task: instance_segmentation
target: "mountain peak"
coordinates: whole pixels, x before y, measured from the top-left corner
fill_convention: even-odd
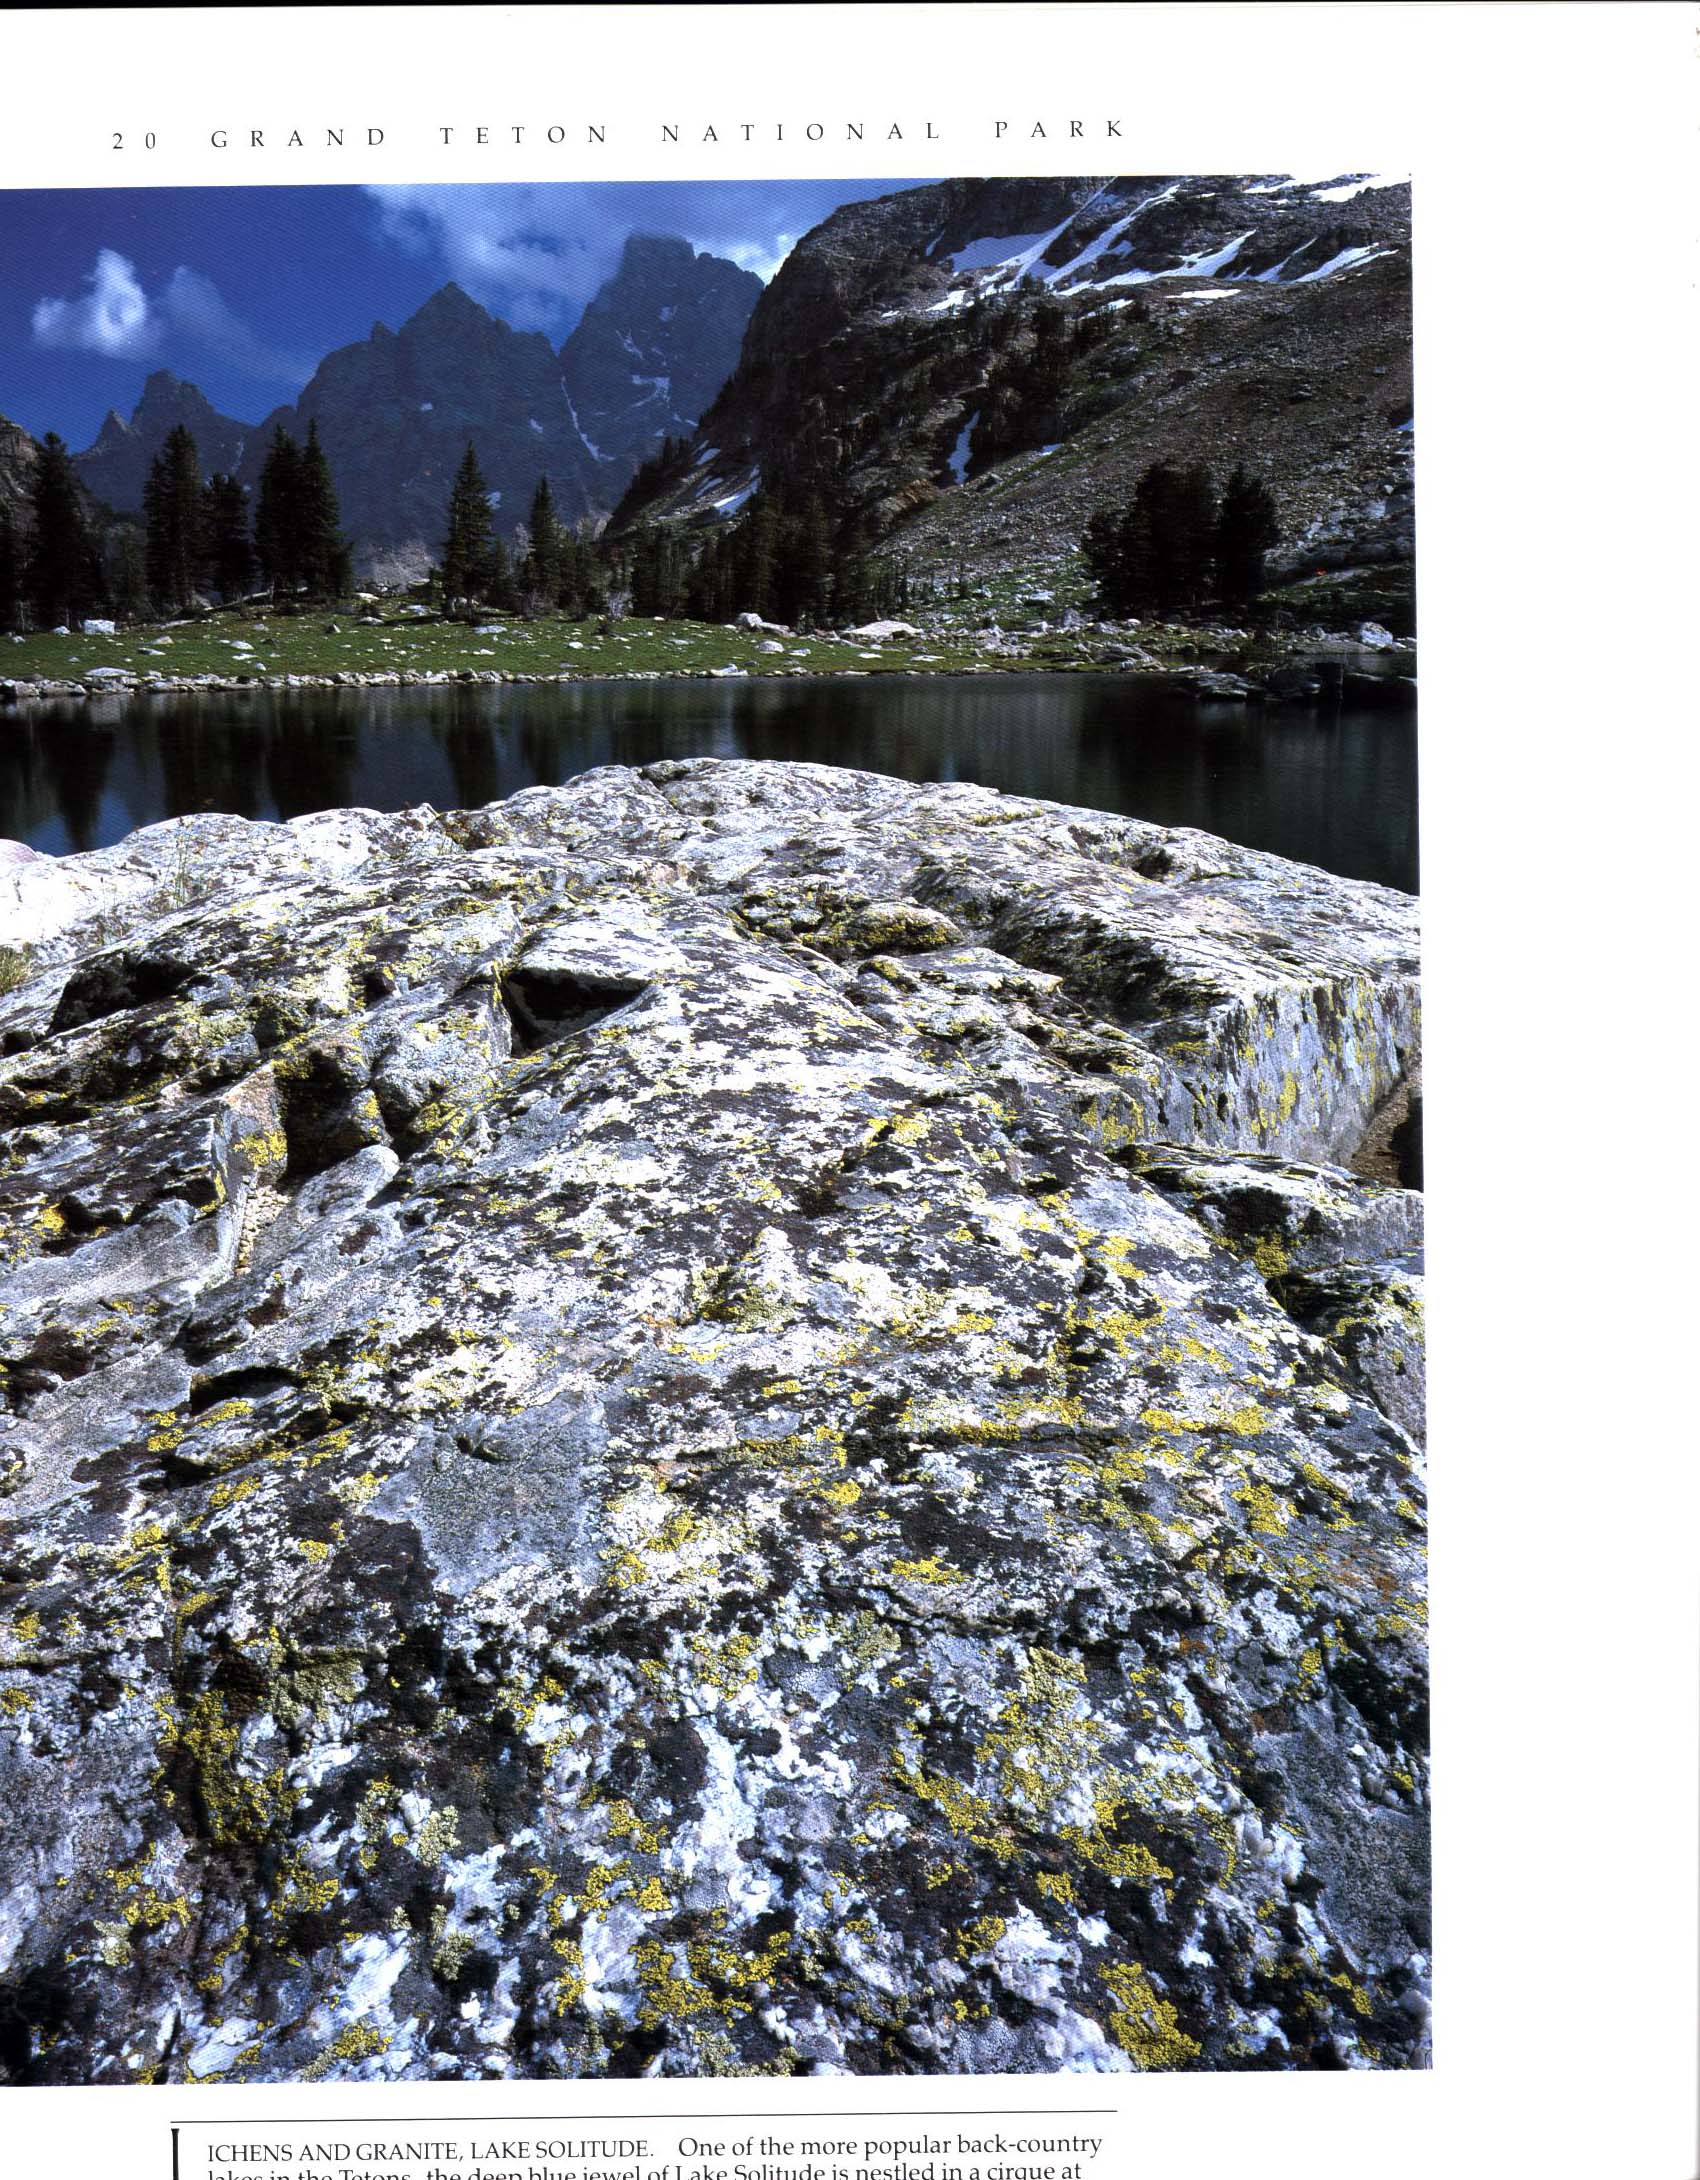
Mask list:
[[[192,382],[181,379],[167,369],[160,369],[149,374],[131,419],[132,424],[162,415],[178,420],[194,419],[199,424],[217,422],[217,413],[201,389]]]
[[[496,322],[491,313],[473,299],[456,282],[450,281],[440,288],[405,321],[403,331]]]
[[[675,234],[634,232],[626,238],[618,268],[601,286],[559,352],[564,385],[574,408],[574,427],[597,461],[635,467],[669,436],[690,432],[737,362],[742,335],[762,286],[759,280]]]
[[[692,244],[680,235],[633,231],[626,239],[622,255],[622,270],[642,266],[675,266],[681,269],[693,264],[696,254]]]
[[[149,466],[173,429],[185,425],[195,440],[203,474],[234,467],[252,427],[217,411],[199,387],[162,368],[149,374],[129,419],[109,410],[93,443],[74,459],[81,482],[102,501],[123,513],[140,510]]]

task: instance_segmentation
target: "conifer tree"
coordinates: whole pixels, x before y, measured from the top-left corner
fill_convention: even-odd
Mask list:
[[[202,495],[203,567],[208,580],[226,603],[246,595],[254,583],[255,559],[249,532],[246,495],[235,476],[219,472],[210,479]]]
[[[114,612],[128,622],[145,616],[148,602],[145,550],[141,536],[132,522],[126,522],[117,528],[108,542],[106,557],[107,569],[107,593]]]
[[[0,633],[20,630],[23,617],[23,557],[16,524],[9,508],[0,504]]]
[[[556,517],[547,475],[539,476],[528,518],[529,547],[519,573],[519,585],[531,610],[552,611],[560,605],[565,571],[567,538]]]
[[[638,617],[671,617],[679,612],[684,599],[686,570],[682,548],[675,533],[667,526],[646,526],[639,534],[633,546],[630,569],[631,612]]]
[[[100,595],[98,571],[68,449],[57,433],[48,432],[30,482],[31,534],[25,572],[25,593],[38,625],[49,627],[72,623],[85,616]]]
[[[489,493],[477,461],[474,446],[470,440],[451,489],[441,569],[442,600],[445,613],[491,596],[498,572],[497,546],[492,524]]]
[[[833,538],[824,500],[818,490],[809,493],[793,531],[786,582],[786,621],[819,625],[830,616],[833,582]]]
[[[777,617],[779,601],[775,591],[779,556],[779,523],[775,505],[766,493],[758,494],[746,518],[739,541],[743,548],[738,570],[744,601],[732,610],[751,610],[765,617]]]
[[[1216,525],[1215,552],[1218,592],[1225,606],[1244,609],[1255,607],[1265,585],[1265,555],[1281,538],[1273,497],[1266,483],[1237,463],[1225,487]]]
[[[340,529],[340,511],[328,463],[319,443],[316,420],[311,421],[297,471],[295,518],[299,542],[301,575],[310,596],[331,599],[353,587],[350,555]]]
[[[562,612],[577,620],[606,610],[608,589],[604,559],[588,538],[575,532],[567,532],[563,540],[559,601]]]
[[[300,495],[301,449],[282,426],[276,429],[261,470],[254,514],[254,545],[262,576],[278,592],[298,590],[303,579],[297,517]]]
[[[1217,541],[1217,509],[1209,473],[1195,465],[1183,469],[1164,461],[1150,465],[1139,480],[1131,507],[1122,513],[1104,512],[1091,519],[1083,538],[1083,554],[1097,581],[1103,608],[1112,613],[1178,617],[1196,609],[1210,589]]]
[[[173,428],[151,464],[143,495],[147,586],[157,612],[171,614],[188,607],[195,595],[202,554],[202,490],[198,451],[187,427],[180,424]]]

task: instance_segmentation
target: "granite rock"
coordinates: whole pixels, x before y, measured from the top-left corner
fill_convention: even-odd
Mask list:
[[[814,767],[698,761],[599,771],[474,812],[173,821],[95,855],[10,868],[6,909],[33,973],[0,1003],[0,1825],[0,2062],[13,2082],[1412,2066],[1424,2062],[1428,1963],[1421,1467],[1407,1387],[1339,1297],[1415,1263],[1418,1203],[1346,1171],[1358,1136],[1417,1053],[1415,902],[1195,834],[995,794]]]

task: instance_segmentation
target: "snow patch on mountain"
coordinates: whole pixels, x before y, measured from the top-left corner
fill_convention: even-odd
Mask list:
[[[1389,253],[1384,246],[1364,245],[1341,251],[1320,267],[1299,276],[1293,284],[1301,284],[1321,279],[1355,264],[1365,263]]]
[[[564,376],[561,381],[562,390],[574,431],[593,459],[603,463],[613,458],[605,454],[592,442],[580,423],[571,395],[567,391]]]
[[[1082,282],[1062,292],[1073,294],[1092,287],[1114,287],[1136,285],[1185,277],[1211,276],[1230,263],[1257,230],[1245,231],[1217,249],[1195,253],[1172,267],[1157,271],[1137,269],[1106,276],[1102,280]]]
[[[1409,180],[1409,175],[1372,174],[1351,180],[1341,185],[1312,191],[1312,200],[1321,203],[1344,203],[1370,190],[1401,186]]]
[[[1034,245],[1049,242],[1059,230],[979,238],[949,253],[947,261],[957,274],[1001,266],[1030,252]]]
[[[955,481],[959,484],[963,479],[968,462],[971,434],[979,419],[980,410],[976,409],[965,421],[947,461]]]

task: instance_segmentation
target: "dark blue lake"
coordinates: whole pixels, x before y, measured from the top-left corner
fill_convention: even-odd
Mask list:
[[[592,766],[698,755],[804,760],[872,769],[924,782],[971,778],[1000,789],[1215,832],[1238,842],[1414,892],[1418,882],[1416,722],[1412,711],[1326,700],[1314,705],[1245,706],[1198,700],[1135,674],[1110,674],[484,685],[163,695],[21,705],[0,714],[0,833],[54,854],[97,848],[160,818],[208,808],[273,819],[335,806],[478,805],[536,783],[558,783]]]

